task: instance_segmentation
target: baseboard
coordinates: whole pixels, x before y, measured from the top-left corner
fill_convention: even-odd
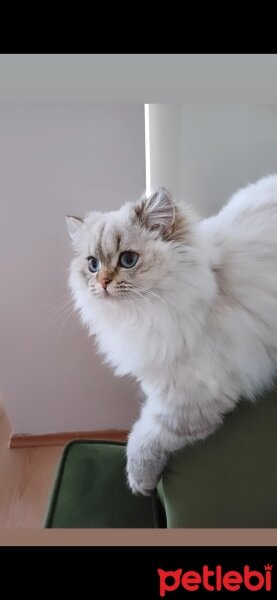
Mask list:
[[[127,439],[128,431],[122,430],[105,430],[103,431],[88,431],[70,432],[52,433],[39,435],[23,434],[11,434],[9,442],[9,448],[14,449],[19,448],[36,447],[64,445],[68,442],[73,440],[80,439],[105,440],[110,441],[121,441],[125,442]]]

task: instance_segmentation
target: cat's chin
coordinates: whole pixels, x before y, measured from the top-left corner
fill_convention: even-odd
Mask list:
[[[108,302],[106,301],[113,302],[111,301],[117,302],[121,302],[122,300],[126,300],[127,298],[120,294],[116,293],[110,292],[107,290],[94,295],[95,300],[96,299],[100,302]]]
[[[103,293],[95,294],[92,298],[97,300],[97,302],[105,302],[113,300],[116,297],[114,296],[108,292],[104,292],[106,293],[101,294]]]

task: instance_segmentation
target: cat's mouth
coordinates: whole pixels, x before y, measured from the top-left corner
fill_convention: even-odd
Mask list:
[[[110,291],[107,287],[107,289],[99,290],[98,291],[93,293],[93,297],[95,297],[101,301],[103,300],[106,301],[110,300],[111,301],[118,301],[127,300],[130,296],[130,292],[114,289],[110,289]]]
[[[108,289],[108,287],[105,289],[100,289],[96,290],[93,294],[93,296],[98,298],[99,300],[108,299],[114,299],[118,298],[120,294],[115,290],[113,289]]]
[[[102,291],[104,292],[102,294],[101,292],[101,297],[104,298],[110,298],[114,297],[114,295],[111,291],[111,290],[106,289]]]
[[[113,295],[110,290],[106,289],[102,289],[104,290],[99,290],[96,295],[97,295],[97,297],[101,299],[108,298],[112,298],[113,296]]]

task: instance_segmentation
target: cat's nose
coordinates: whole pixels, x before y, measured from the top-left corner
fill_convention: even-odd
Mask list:
[[[105,279],[101,279],[99,283],[101,284],[104,289],[106,289],[108,285],[111,281],[111,279],[103,278]]]

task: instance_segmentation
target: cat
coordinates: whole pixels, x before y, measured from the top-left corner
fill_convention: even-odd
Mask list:
[[[215,431],[242,397],[254,401],[258,393],[273,382],[277,363],[277,175],[271,175],[240,189],[216,215],[201,220],[189,205],[175,202],[165,187],[111,212],[91,212],[84,218],[66,217],[76,256],[71,261],[69,283],[75,305],[83,323],[95,337],[100,351],[119,376],[130,374],[138,381],[146,398],[139,417],[128,436],[126,469],[128,484],[133,493],[148,495],[155,489],[170,454],[188,444],[204,439]]]

